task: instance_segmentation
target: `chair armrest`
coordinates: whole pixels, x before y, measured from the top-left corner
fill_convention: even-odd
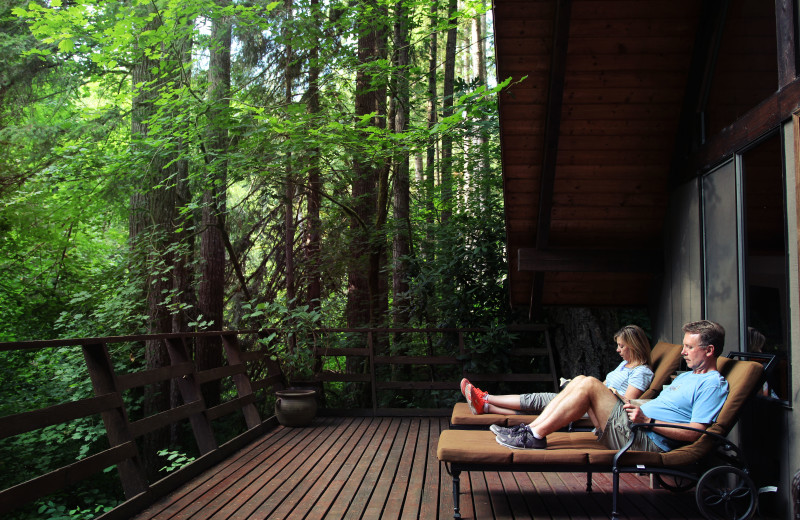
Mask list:
[[[744,464],[744,458],[740,448],[726,437],[713,432],[710,432],[706,429],[700,429],[692,427],[673,424],[632,423],[630,426],[632,433],[627,443],[615,454],[612,466],[613,470],[617,470],[619,458],[631,448],[638,430],[651,430],[656,427],[678,429],[692,431],[700,433],[702,439],[702,436],[710,436],[715,442],[717,447],[722,447],[723,450],[734,452],[736,460]],[[700,441],[699,439],[690,444]]]

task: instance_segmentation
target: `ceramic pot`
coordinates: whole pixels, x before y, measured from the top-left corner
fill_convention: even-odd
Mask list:
[[[275,405],[275,414],[280,424],[293,427],[300,426],[306,426],[312,422],[316,414],[317,409],[316,394],[316,390],[312,389],[294,388],[283,389],[275,392],[277,399]]]

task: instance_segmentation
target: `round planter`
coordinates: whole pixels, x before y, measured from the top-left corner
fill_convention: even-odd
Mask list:
[[[294,427],[309,425],[313,420],[317,412],[316,390],[312,389],[292,388],[276,391],[275,414],[280,424]]]

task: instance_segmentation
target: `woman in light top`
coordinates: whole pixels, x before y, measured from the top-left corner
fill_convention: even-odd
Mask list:
[[[604,383],[612,393],[624,400],[638,399],[648,387],[653,378],[653,372],[649,367],[651,350],[649,342],[643,330],[635,325],[626,325],[615,333],[616,351],[622,358],[622,362],[606,376]],[[491,395],[478,389],[465,378],[461,382],[461,390],[468,402],[473,414],[489,413],[510,415],[522,413],[540,413],[549,403],[558,398],[560,394],[549,392],[543,392],[524,394]]]

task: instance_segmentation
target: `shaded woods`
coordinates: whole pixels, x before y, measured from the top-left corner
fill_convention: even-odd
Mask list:
[[[4,62],[0,68],[0,281],[0,341],[272,327],[283,330],[279,348],[289,370],[307,374],[313,327],[497,327],[509,322],[496,96],[503,86],[494,81],[491,17],[485,1],[340,2],[298,1],[166,0],[98,3],[80,0],[12,1],[0,2]],[[7,415],[91,395],[79,354],[68,349],[2,352],[2,380],[15,382],[0,389],[0,414]],[[33,461],[22,471],[41,472],[46,464],[92,453],[104,443],[101,424],[84,419],[4,440],[1,448]],[[38,504],[40,517],[93,516],[110,503],[113,492],[98,484],[71,497],[68,511],[56,500]],[[120,371],[163,366],[167,360],[164,343],[115,345],[112,355]],[[164,382],[130,394],[132,409],[145,416],[179,403],[175,387]],[[454,355],[452,344],[388,340],[375,347],[396,355]],[[212,368],[224,362],[218,337],[198,337],[191,347],[198,368]],[[144,439],[157,445],[179,446],[183,432],[175,428]],[[202,388],[207,404],[219,402],[229,390],[216,382]],[[177,456],[173,457],[146,461],[153,473]],[[498,333],[490,350],[506,346],[508,337]],[[341,389],[350,405],[360,398]]]

